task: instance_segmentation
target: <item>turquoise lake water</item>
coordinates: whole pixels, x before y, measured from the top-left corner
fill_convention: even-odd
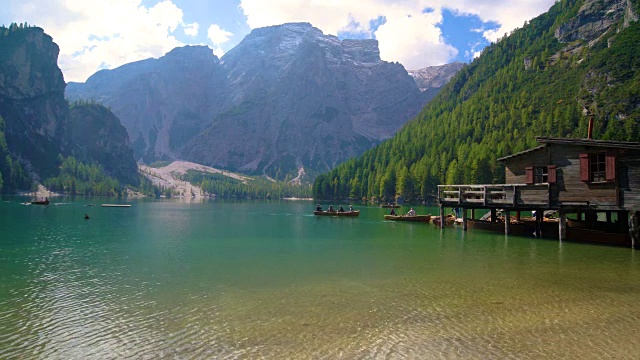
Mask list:
[[[4,197],[0,203],[0,359],[236,359],[545,359],[640,359],[640,252],[631,249],[519,237],[476,231],[463,232],[458,226],[441,230],[430,224],[384,222],[382,218],[388,209],[355,205],[362,212],[359,218],[313,217],[314,203],[306,201],[132,200],[132,208],[101,208],[99,204],[117,202],[113,199],[54,199],[51,206],[22,205],[24,198]],[[418,214],[436,213],[436,208],[417,207]]]

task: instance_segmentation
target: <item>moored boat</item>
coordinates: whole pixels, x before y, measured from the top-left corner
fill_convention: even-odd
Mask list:
[[[412,216],[402,215],[384,215],[384,220],[397,221],[418,222],[420,222],[429,223],[431,219],[431,215],[429,214],[427,215],[416,215]]]
[[[444,217],[444,226],[450,226],[454,224],[455,222],[455,216],[451,215],[449,215]],[[432,217],[431,220],[432,223],[437,226],[440,226],[441,222],[440,216],[435,216],[437,217]]]
[[[356,211],[346,211],[342,212],[334,211],[314,211],[314,215],[319,216],[336,216],[351,217],[355,217],[359,216],[360,212],[359,210],[354,210]]]
[[[31,201],[31,204],[34,205],[49,205],[50,202],[49,202],[48,198],[43,199],[45,200],[35,200],[35,199]]]
[[[129,204],[103,204],[100,206],[105,207],[131,207],[131,205]]]

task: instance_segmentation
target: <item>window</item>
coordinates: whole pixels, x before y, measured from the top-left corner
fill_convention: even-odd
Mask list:
[[[590,154],[589,159],[590,166],[589,175],[589,180],[592,182],[604,182],[606,178],[605,156],[604,152],[599,154]]]
[[[525,175],[527,184],[556,184],[556,165],[549,165],[547,166],[541,166],[529,167],[525,168]]]
[[[591,183],[616,182],[616,156],[615,152],[610,152],[606,153],[600,153],[580,154],[580,181]]]
[[[544,166],[537,166],[539,167],[534,167],[534,183],[537,184],[541,184],[548,183],[548,167]]]

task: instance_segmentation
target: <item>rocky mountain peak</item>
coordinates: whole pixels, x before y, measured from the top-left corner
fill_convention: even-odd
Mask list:
[[[555,35],[558,40],[562,42],[572,42],[578,40],[583,40],[591,43],[595,42],[615,24],[621,19],[624,19],[625,27],[630,22],[638,19],[638,14],[635,13],[631,0],[586,0],[579,10],[577,15],[556,29]]]
[[[438,89],[445,85],[465,64],[461,62],[453,62],[453,63],[436,66],[431,66],[416,70],[408,70],[408,74],[413,77],[416,83],[422,92],[428,91],[434,89]]]
[[[187,62],[194,63],[192,62],[209,61],[219,63],[219,58],[215,55],[213,53],[212,49],[205,45],[186,45],[188,46],[178,47],[173,49],[164,55],[161,59],[164,61]]]
[[[63,75],[57,64],[59,49],[58,45],[54,43],[52,38],[45,33],[43,29],[36,27],[30,27],[13,31],[12,36],[0,36],[0,42],[4,50],[0,55],[0,96],[5,96],[14,99],[31,98],[53,92],[64,93],[65,85]]]

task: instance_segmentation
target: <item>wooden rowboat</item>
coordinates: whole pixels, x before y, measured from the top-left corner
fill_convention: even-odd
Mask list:
[[[430,214],[426,215],[417,215],[413,216],[401,215],[384,215],[384,219],[386,220],[397,221],[420,222],[429,223],[431,218]]]
[[[44,199],[46,200],[35,200],[31,201],[31,204],[34,205],[43,205],[47,206],[50,203],[48,199]]]
[[[450,226],[454,224],[456,219],[455,216],[449,215],[444,217],[445,221],[444,222],[444,226]],[[432,217],[432,218],[431,222],[436,226],[440,226],[441,221],[440,216],[435,216],[437,217]]]
[[[355,217],[359,216],[360,212],[359,210],[354,210],[356,211],[349,211],[341,212],[333,211],[335,212],[323,211],[314,211],[314,215],[319,216],[332,216],[351,217]]]

